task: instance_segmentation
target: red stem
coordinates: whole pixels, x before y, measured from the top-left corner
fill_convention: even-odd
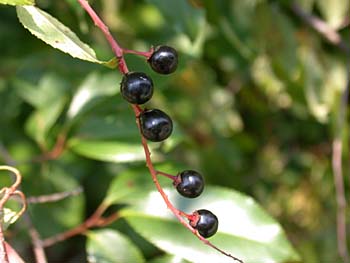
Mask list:
[[[67,231],[63,232],[51,237],[42,240],[42,246],[44,247],[48,247],[53,245],[57,243],[68,239],[74,236],[79,235],[84,233],[89,229],[95,227],[100,227],[105,226],[113,222],[119,218],[119,214],[116,212],[107,217],[102,216],[105,211],[108,208],[102,203],[95,211],[86,221],[79,225]]]
[[[197,230],[192,227],[182,216],[184,216],[190,220],[191,220],[192,216],[185,213],[175,208],[169,200],[167,195],[163,190],[156,175],[160,173],[165,174],[154,169],[154,167],[151,158],[151,154],[148,146],[147,141],[141,134],[142,145],[144,149],[146,159],[146,163],[152,177],[152,179],[158,191],[161,195],[163,199],[167,206],[179,221],[183,225],[195,235],[200,240],[205,244],[209,246],[223,254],[239,262],[243,263],[243,261],[220,249],[199,234]],[[135,116],[139,116],[140,112],[139,107],[132,105],[135,115]],[[139,120],[140,119],[136,118],[136,122],[140,132],[140,125]]]
[[[136,120],[137,125],[141,135],[141,139],[143,148],[145,153],[146,163],[151,175],[153,181],[158,191],[161,195],[163,199],[167,206],[179,221],[183,225],[195,235],[199,239],[205,244],[209,246],[223,254],[239,262],[243,263],[243,261],[220,249],[211,243],[206,239],[199,234],[197,230],[192,227],[183,217],[183,216],[191,220],[192,215],[188,215],[174,207],[169,200],[166,194],[163,190],[157,178],[157,174],[166,174],[155,170],[151,158],[151,154],[146,139],[142,136],[140,128],[139,115],[143,111],[141,107],[137,105],[132,104],[132,107],[135,114]],[[88,13],[94,22],[96,26],[100,28],[104,34],[116,56],[119,60],[119,70],[122,74],[126,74],[128,71],[126,63],[123,57],[124,53],[131,53],[148,57],[152,49],[148,52],[141,52],[123,49],[119,45],[112,36],[109,31],[108,28],[97,15],[93,9],[90,6],[86,0],[78,0],[81,5]]]
[[[152,46],[150,50],[145,52],[133,50],[131,50],[123,48],[124,55],[125,54],[133,54],[145,57],[147,59],[149,59],[152,55],[154,51],[154,49]]]
[[[177,176],[172,175],[167,173],[165,173],[161,171],[156,171],[157,174],[164,176],[174,181],[176,180]]]
[[[101,29],[101,30],[104,34],[112,49],[118,59],[118,65],[119,71],[123,74],[125,74],[129,72],[125,60],[123,56],[123,50],[115,40],[111,34],[108,28],[99,17],[86,0],[78,0],[80,4],[86,11],[90,16],[94,22],[94,23],[97,27]]]

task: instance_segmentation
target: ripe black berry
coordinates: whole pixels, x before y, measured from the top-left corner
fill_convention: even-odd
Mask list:
[[[140,126],[142,135],[148,140],[156,142],[162,141],[168,138],[172,134],[173,124],[171,118],[167,114],[160,110],[156,109],[146,110],[141,113],[139,117],[140,119]]]
[[[183,196],[185,197],[192,198],[198,197],[203,191],[204,187],[204,180],[201,174],[195,171],[191,170],[185,170],[177,175],[177,177],[174,182],[174,185],[179,193]]]
[[[217,232],[218,226],[218,220],[216,216],[211,212],[207,210],[203,209],[199,210],[198,210],[193,213],[195,219],[190,221],[190,223],[194,228],[198,230],[199,233],[202,237],[207,238],[212,236]]]
[[[152,69],[157,72],[161,74],[168,74],[172,73],[176,70],[178,62],[178,57],[177,52],[174,48],[167,46],[160,46],[156,47],[153,53],[149,59],[148,60]]]
[[[130,72],[124,75],[120,87],[121,93],[124,98],[130,103],[135,104],[143,104],[150,100],[153,94],[153,83],[152,79],[145,74],[141,72]]]

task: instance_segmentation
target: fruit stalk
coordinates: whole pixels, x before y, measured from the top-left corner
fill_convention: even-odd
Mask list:
[[[123,54],[124,54],[123,50],[116,41],[111,34],[108,28],[99,17],[86,0],[77,0],[80,4],[86,11],[90,16],[94,22],[94,23],[97,27],[101,29],[110,45],[118,60],[118,67],[120,72],[124,74],[128,73],[128,69]]]
[[[151,155],[146,139],[143,134],[140,119],[140,115],[145,111],[137,104],[131,104],[133,110],[136,118],[136,123],[140,132],[142,145],[145,153],[146,163],[154,183],[157,189],[167,206],[179,221],[183,225],[195,235],[200,240],[205,244],[211,247],[224,255],[229,257],[236,261],[243,263],[243,261],[222,250],[211,243],[200,234],[190,223],[193,219],[195,215],[189,215],[179,210],[173,206],[160,184],[158,180],[157,175],[161,173],[155,169],[152,162]],[[81,6],[85,9],[92,19],[97,27],[101,29],[115,54],[118,60],[118,69],[124,76],[129,72],[124,57],[124,53],[132,53],[141,55],[152,60],[152,56],[149,57],[149,53],[145,52],[135,52],[121,48],[117,42],[110,33],[108,28],[102,21],[86,0],[78,0]],[[170,52],[174,54],[168,62],[171,62],[171,67],[165,67],[161,64],[157,64],[161,59],[161,54],[156,58],[150,62],[151,67],[157,72],[161,74],[167,74],[171,73],[176,69],[177,63],[177,53],[171,48],[157,47],[166,50],[160,50],[163,52]],[[188,223],[184,218],[184,217],[190,221]],[[157,61],[155,64],[152,62]],[[150,51],[153,51],[152,47]],[[170,134],[164,137],[169,136]]]

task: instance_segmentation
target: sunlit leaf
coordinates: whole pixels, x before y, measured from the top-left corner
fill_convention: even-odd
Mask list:
[[[173,190],[165,191],[176,207],[189,213],[197,209],[204,208],[213,212],[219,217],[219,232],[213,237],[210,240],[219,247],[240,258],[246,262],[256,263],[257,262],[279,262],[298,261],[299,257],[287,239],[280,225],[272,218],[251,198],[237,192],[223,188],[213,187],[207,187],[204,195],[190,202],[186,199],[181,197]],[[136,204],[130,208],[126,208],[122,214],[137,232],[157,246],[171,254],[179,256],[193,262],[233,262],[230,259],[204,245],[190,232],[174,219],[174,216],[170,213],[160,196],[158,192],[151,192],[147,198],[143,198]]]
[[[32,5],[34,4],[34,0],[0,0],[0,4],[15,5]]]
[[[107,62],[98,60],[93,49],[79,39],[74,32],[73,32],[54,17],[42,10],[34,6],[17,6],[17,14],[19,19],[23,26],[27,29],[34,35],[46,43],[72,56],[72,57],[95,63],[102,64],[111,67],[116,67],[115,59]]]
[[[140,263],[144,261],[142,254],[136,246],[126,237],[117,231],[110,229],[106,229],[102,230],[90,231],[87,234],[87,259],[89,263],[122,263],[127,262]]]
[[[349,13],[350,2],[347,0],[317,0],[317,5],[319,8],[323,16],[326,20],[332,27],[337,28],[344,22]]]

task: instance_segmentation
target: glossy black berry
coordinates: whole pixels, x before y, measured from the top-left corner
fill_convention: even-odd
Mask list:
[[[185,197],[192,198],[198,197],[203,191],[204,187],[204,180],[201,174],[195,171],[191,170],[186,170],[178,174],[174,182],[174,185],[179,193],[183,196]]]
[[[168,74],[172,73],[176,70],[178,63],[178,56],[177,52],[174,48],[167,46],[162,45],[155,48],[154,52],[148,60],[149,63],[151,67],[154,71],[159,73],[162,74]]]
[[[150,110],[146,110],[141,113],[139,117],[140,121],[140,126],[142,135],[148,140],[156,142],[162,141],[168,138],[172,134],[173,124],[171,118],[167,114],[160,110],[156,109],[152,109]]]
[[[198,210],[193,213],[195,219],[189,223],[194,227],[194,228],[198,230],[199,233],[202,237],[207,238],[212,236],[217,232],[218,226],[218,218],[211,212],[207,210],[203,209],[199,210]]]
[[[120,86],[120,90],[122,95],[129,103],[136,104],[143,104],[150,100],[153,94],[153,84],[152,79],[145,74],[141,72],[130,72],[124,75]]]

